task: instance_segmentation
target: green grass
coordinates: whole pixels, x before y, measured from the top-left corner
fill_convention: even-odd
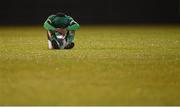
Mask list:
[[[74,49],[70,50],[47,50],[47,44],[46,31],[41,27],[36,26],[24,27],[0,27],[0,105],[180,105],[179,98],[180,100],[180,26],[176,25],[177,26],[145,26],[141,25],[137,26],[125,26],[81,26],[80,30],[76,32],[76,36],[75,41],[76,45]]]

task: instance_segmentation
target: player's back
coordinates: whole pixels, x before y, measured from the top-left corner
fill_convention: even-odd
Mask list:
[[[61,17],[55,15],[51,15],[50,17],[49,15],[49,19],[50,19],[52,23],[51,23],[54,27],[58,28],[62,27],[63,28],[67,27],[70,23],[71,22],[71,18],[67,17],[69,16]]]

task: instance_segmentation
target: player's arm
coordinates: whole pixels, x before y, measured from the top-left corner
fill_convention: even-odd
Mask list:
[[[52,25],[52,20],[53,20],[55,16],[53,15],[49,16],[48,18],[44,23],[43,27],[47,30],[51,31],[55,31],[57,29],[53,26]]]
[[[68,17],[70,19],[70,23],[68,27],[67,28],[67,29],[69,32],[67,39],[67,44],[71,44],[72,43],[74,39],[75,31],[76,30],[80,28],[80,26],[77,22],[73,20],[74,19],[69,16],[65,16]]]
[[[45,29],[51,31],[55,31],[57,29],[51,25],[48,21],[45,21],[44,26]]]
[[[80,26],[77,22],[73,20],[74,19],[68,16],[66,17],[69,17],[71,21],[68,27],[67,26],[67,30],[72,31],[74,31],[80,28]]]
[[[80,26],[77,22],[73,21],[75,22],[72,22],[72,24],[69,24],[71,25],[67,27],[67,30],[72,31],[72,30],[76,30],[80,28]]]

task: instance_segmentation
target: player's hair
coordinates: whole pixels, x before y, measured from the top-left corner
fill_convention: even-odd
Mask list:
[[[61,12],[58,12],[57,14],[56,12],[56,16],[63,17],[65,17],[66,14]]]

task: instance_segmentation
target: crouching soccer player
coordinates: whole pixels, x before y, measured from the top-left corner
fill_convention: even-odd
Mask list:
[[[50,15],[47,19],[44,24],[44,28],[47,30],[48,42],[48,48],[51,49],[72,49],[74,46],[74,41],[75,31],[80,28],[80,25],[75,21],[74,20],[72,17],[65,15],[67,14],[61,13],[60,12],[54,15]]]

